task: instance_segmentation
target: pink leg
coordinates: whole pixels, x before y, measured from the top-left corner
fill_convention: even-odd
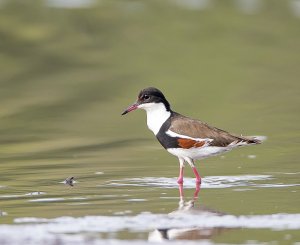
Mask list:
[[[197,167],[194,167],[192,168],[194,173],[196,177],[196,183],[201,183],[201,178],[196,168]]]
[[[178,185],[179,184],[183,184],[183,177],[184,167],[180,166],[180,170],[178,179],[177,180]]]

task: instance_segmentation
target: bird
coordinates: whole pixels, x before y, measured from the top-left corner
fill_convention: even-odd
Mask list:
[[[170,104],[162,92],[158,89],[154,87],[148,87],[139,92],[136,102],[129,106],[121,115],[124,115],[137,109],[142,109],[146,111],[147,117],[147,126],[154,134],[161,145],[170,153],[178,158],[179,162],[179,175],[177,181],[178,184],[183,184],[184,170],[186,162],[192,169],[196,179],[196,183],[201,183],[201,177],[195,165],[195,160],[203,159],[212,156],[227,152],[237,147],[242,146],[261,144],[265,137],[263,136],[240,136],[232,134],[224,130],[211,126],[204,122],[180,114],[172,110]]]

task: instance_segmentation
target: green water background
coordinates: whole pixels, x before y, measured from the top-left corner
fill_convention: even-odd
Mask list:
[[[265,1],[261,11],[255,14],[243,14],[234,6],[233,1],[214,1],[214,5],[201,11],[182,8],[169,1],[99,1],[92,8],[72,9],[48,8],[40,1],[13,1],[3,3],[0,9],[0,159],[0,210],[9,214],[0,218],[0,223],[12,223],[15,217],[47,217],[97,215],[129,210],[135,213],[146,211],[167,213],[177,208],[177,201],[170,199],[158,199],[162,192],[174,197],[179,196],[176,189],[165,190],[141,187],[127,188],[105,187],[105,183],[112,179],[139,177],[176,177],[178,173],[178,160],[163,150],[146,126],[144,112],[136,112],[121,118],[121,111],[135,100],[140,89],[153,85],[164,91],[174,110],[237,134],[250,135],[265,135],[269,138],[263,145],[240,149],[219,157],[202,160],[197,164],[203,176],[222,175],[271,174],[279,184],[299,184],[299,168],[300,36],[300,19],[291,14],[287,1]],[[200,203],[235,215],[250,214],[298,213],[300,205],[299,188],[263,188],[252,191],[234,192],[230,189],[205,189],[201,191]],[[33,197],[23,195],[36,191],[46,192],[48,198],[64,198],[60,201],[40,203],[28,201]],[[253,233],[262,241],[272,241],[270,232],[245,230],[249,237]],[[58,182],[74,175],[79,182],[73,189]],[[147,198],[148,202],[128,203],[121,195],[125,193],[136,198]],[[89,197],[89,205],[67,205],[81,201],[72,198]],[[230,242],[232,238],[225,237],[221,241]],[[191,171],[187,169],[186,176],[192,176]],[[248,155],[255,155],[254,160]]]

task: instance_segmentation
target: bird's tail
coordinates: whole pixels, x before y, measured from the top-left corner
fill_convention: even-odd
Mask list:
[[[265,136],[239,136],[236,141],[231,142],[229,146],[235,147],[239,146],[243,146],[256,144],[260,144],[265,140],[268,138]]]

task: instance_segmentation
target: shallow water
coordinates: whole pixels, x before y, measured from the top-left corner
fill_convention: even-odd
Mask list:
[[[16,0],[9,8],[1,4],[0,23],[2,47],[0,85],[0,244],[150,244],[172,239],[172,244],[182,244],[181,238],[188,244],[298,244],[300,240],[300,222],[299,111],[300,43],[299,20],[281,11],[286,8],[282,1],[265,1],[264,13],[250,16],[237,13],[230,1],[220,1],[207,12],[192,11],[167,2],[145,1],[141,3],[118,1],[103,1],[93,9],[61,10],[32,5],[19,7]],[[144,112],[133,112],[125,117],[119,116],[123,109],[134,101],[139,90],[149,85],[161,88],[172,103],[174,110],[237,134],[250,135],[267,135],[267,140],[260,145],[236,149],[231,152],[196,162],[204,181],[200,187],[196,186],[192,171],[186,166],[184,184],[182,188],[176,183],[179,162],[163,149],[146,126]],[[66,184],[65,179],[75,176],[73,186]]]
[[[2,224],[0,230],[1,244],[17,244],[25,241],[29,244],[43,243],[56,245],[58,241],[64,244],[79,244],[85,242],[92,244],[125,244],[133,242],[137,244],[151,243],[159,241],[184,239],[193,240],[204,240],[204,244],[219,243],[246,243],[253,242],[258,244],[268,241],[287,242],[299,240],[300,220],[300,215],[297,211],[299,186],[298,178],[300,173],[264,173],[257,175],[205,176],[200,187],[196,186],[194,178],[186,177],[182,187],[177,184],[175,177],[127,177],[123,175],[109,175],[109,170],[101,172],[92,172],[89,177],[78,173],[73,188],[62,181],[55,180],[44,175],[44,184],[37,187],[2,186],[0,198],[1,202],[2,220],[6,225]],[[292,180],[286,181],[292,176]]]

